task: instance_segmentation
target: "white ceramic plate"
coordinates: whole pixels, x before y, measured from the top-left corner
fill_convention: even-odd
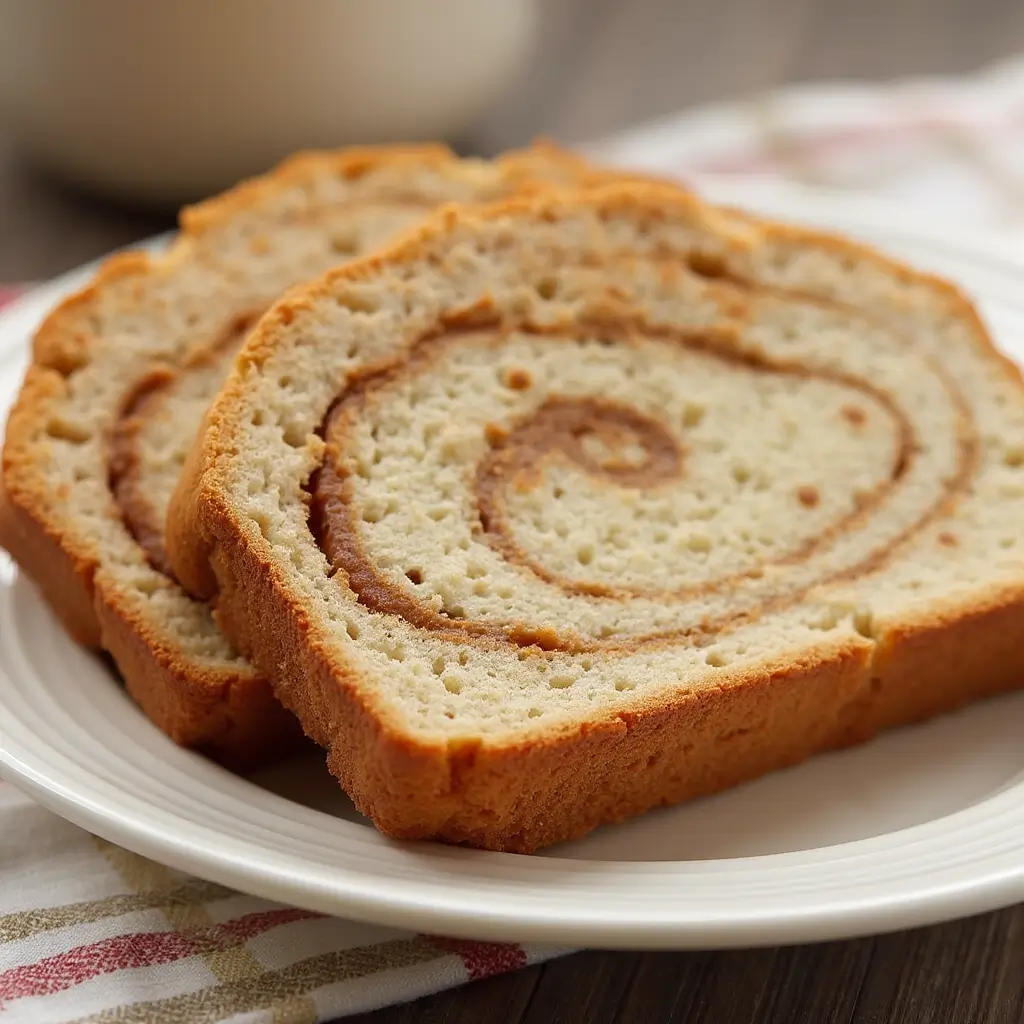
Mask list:
[[[1024,899],[1024,692],[885,737],[861,748],[827,756],[721,796],[648,816],[531,858],[385,840],[356,815],[314,757],[288,765],[253,781],[238,778],[164,740],[131,703],[103,663],[68,642],[30,586],[8,563],[0,566],[0,756],[4,774],[61,815],[133,850],[240,889],[318,910],[386,924],[484,939],[529,940],[586,946],[701,947],[770,944],[834,938],[911,926],[995,908]],[[762,193],[751,200],[773,214],[837,226],[962,282],[978,298],[999,343],[1024,361],[1024,270],[991,246],[907,223],[896,212],[829,196]],[[55,297],[77,281],[73,276],[34,294],[0,317],[0,401],[9,399],[23,360],[28,332]]]

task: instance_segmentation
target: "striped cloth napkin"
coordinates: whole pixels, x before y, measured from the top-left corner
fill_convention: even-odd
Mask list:
[[[0,784],[0,1020],[6,1022],[90,1022],[96,1024],[202,1024],[225,1021],[305,1024],[351,1014],[518,968],[543,958],[541,952],[520,946],[455,940],[363,925],[271,903],[174,871],[91,835],[39,807],[8,784]]]
[[[33,804],[11,786],[0,784],[0,1022],[231,1022],[311,1024],[402,1001],[547,958],[553,951],[523,946],[459,941],[366,926],[277,905],[175,872],[92,836]],[[709,176],[857,189],[941,212],[942,217],[1024,234],[1024,64],[1011,62],[969,80],[908,82],[879,87],[827,85],[790,90],[752,101],[695,110],[587,147],[594,156],[700,181]]]

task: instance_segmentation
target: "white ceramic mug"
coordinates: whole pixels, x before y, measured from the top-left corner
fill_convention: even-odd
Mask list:
[[[4,0],[0,26],[0,125],[39,163],[76,183],[124,199],[172,204],[210,194],[300,148],[409,139],[447,138],[469,126],[511,81],[529,45],[535,21],[534,0]]]

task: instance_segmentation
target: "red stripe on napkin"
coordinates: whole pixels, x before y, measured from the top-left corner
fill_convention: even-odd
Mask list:
[[[312,912],[291,908],[282,908],[247,915],[214,927],[186,932],[169,931],[125,934],[71,949],[64,953],[12,969],[0,975],[0,1007],[8,1001],[29,996],[47,995],[67,989],[101,975],[125,969],[156,966],[169,963],[188,957],[231,948],[271,929],[289,923],[321,916]]]
[[[471,979],[475,980],[519,969],[527,965],[526,951],[518,945],[480,942],[431,936],[430,941],[439,948],[460,956]]]
[[[0,308],[17,298],[21,295],[24,289],[20,286],[8,286],[0,285]]]

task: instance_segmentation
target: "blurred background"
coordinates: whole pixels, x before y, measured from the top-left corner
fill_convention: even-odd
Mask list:
[[[41,279],[172,224],[177,203],[198,198],[263,169],[294,148],[424,137],[441,137],[463,152],[489,155],[542,134],[610,156],[690,175],[746,173],[928,198],[971,218],[1015,218],[1024,200],[1024,74],[1011,59],[1024,49],[1024,4],[1017,0],[372,0],[44,0],[0,0],[0,281]],[[618,133],[654,120],[654,128],[623,136]],[[834,83],[878,83],[869,90]],[[802,82],[796,93],[775,90]]]

